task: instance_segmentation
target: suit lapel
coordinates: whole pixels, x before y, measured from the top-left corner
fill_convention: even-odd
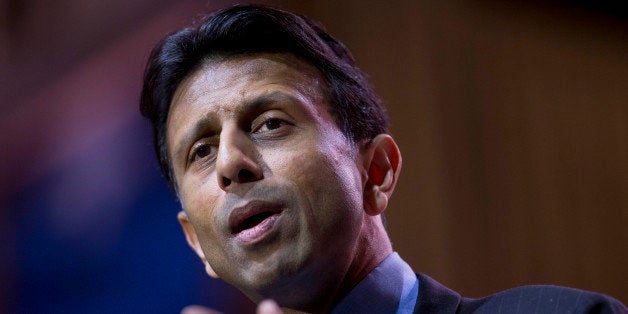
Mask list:
[[[418,301],[414,309],[414,314],[418,313],[422,314],[429,313],[455,313],[459,308],[461,297],[458,293],[442,285],[428,276],[423,274],[416,274],[419,281],[419,286]]]

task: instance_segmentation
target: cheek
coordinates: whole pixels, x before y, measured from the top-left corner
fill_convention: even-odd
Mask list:
[[[216,178],[214,174],[206,174],[202,173],[197,175],[193,174],[189,174],[180,182],[179,189],[180,199],[183,206],[187,209],[196,211],[197,210],[207,210],[202,208],[208,207],[208,204],[215,203],[220,194],[220,188],[218,187]]]
[[[182,205],[196,229],[200,241],[205,242],[211,239],[215,239],[217,236],[216,226],[217,226],[215,209],[218,204],[218,193],[211,185],[210,179],[202,181],[193,179],[185,182],[180,186],[180,200]]]
[[[362,206],[361,179],[354,161],[349,157],[336,152],[328,153],[319,150],[293,154],[290,159],[289,166],[285,166],[284,177],[288,176],[303,199],[301,200],[308,204],[310,220],[318,227],[315,229],[330,227],[345,223],[354,222],[361,216]]]

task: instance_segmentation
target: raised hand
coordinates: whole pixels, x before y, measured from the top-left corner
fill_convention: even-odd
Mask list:
[[[259,303],[257,307],[256,314],[281,314],[283,313],[277,303],[272,300],[268,299]],[[197,305],[190,305],[182,309],[181,314],[222,314],[221,312],[213,310],[203,306]]]

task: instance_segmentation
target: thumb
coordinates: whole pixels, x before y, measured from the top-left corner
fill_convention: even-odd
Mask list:
[[[268,299],[261,302],[260,302],[257,308],[256,314],[282,314],[281,310],[275,301]]]
[[[182,309],[181,314],[220,314],[222,313],[199,305],[189,305]]]

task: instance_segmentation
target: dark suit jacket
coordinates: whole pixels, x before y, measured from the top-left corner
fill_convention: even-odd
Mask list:
[[[494,294],[485,298],[475,299],[461,297],[458,293],[442,285],[426,275],[418,274],[419,286],[418,300],[413,313],[509,313],[594,313],[628,313],[628,309],[619,301],[608,296],[602,294],[565,287],[543,285],[518,287]]]

